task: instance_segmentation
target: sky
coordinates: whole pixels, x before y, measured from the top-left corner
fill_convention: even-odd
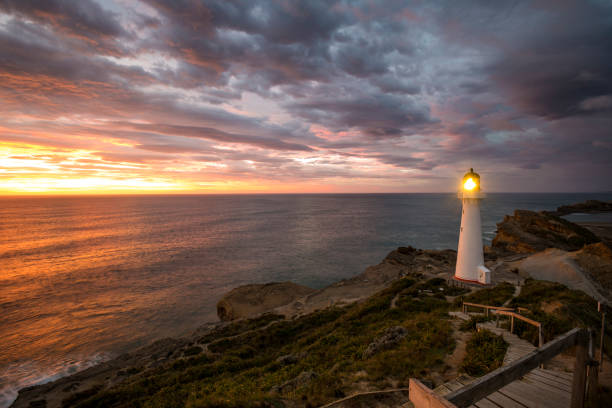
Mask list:
[[[0,0],[0,194],[150,193],[296,193],[401,192],[455,192],[464,173],[472,167],[481,175],[484,192],[612,191],[612,1],[499,1],[157,0]]]

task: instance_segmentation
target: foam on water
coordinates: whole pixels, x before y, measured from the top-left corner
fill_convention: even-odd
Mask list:
[[[47,383],[68,375],[71,375],[79,371],[86,369],[111,358],[111,354],[99,353],[92,356],[85,357],[80,356],[62,361],[58,361],[55,367],[40,367],[31,361],[17,362],[9,366],[3,368],[0,372],[0,407],[8,407],[16,398],[20,389],[25,387]]]

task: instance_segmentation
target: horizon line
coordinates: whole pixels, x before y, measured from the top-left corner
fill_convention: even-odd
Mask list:
[[[151,196],[236,196],[259,195],[317,195],[395,195],[418,194],[457,194],[458,191],[432,191],[428,192],[281,192],[277,193],[271,192],[218,192],[214,193],[198,192],[129,192],[124,193],[120,192],[104,193],[75,193],[71,192],[63,193],[54,193],[0,194],[0,198],[8,198],[63,197],[106,197]],[[549,191],[545,192],[539,191],[491,191],[484,194],[612,194],[612,191]]]

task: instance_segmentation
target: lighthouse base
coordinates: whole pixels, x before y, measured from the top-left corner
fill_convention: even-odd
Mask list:
[[[461,282],[480,285],[486,286],[491,284],[491,271],[487,268],[482,265],[477,268],[478,272],[478,280],[474,280],[464,279],[459,277],[455,275],[453,279]]]
[[[479,277],[478,281],[483,284],[487,285],[491,284],[491,271],[487,268],[482,265],[478,267],[478,271]]]

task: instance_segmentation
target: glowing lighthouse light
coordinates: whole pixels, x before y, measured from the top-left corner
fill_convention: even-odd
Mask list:
[[[482,284],[491,284],[491,273],[489,269],[484,266],[484,262],[479,201],[486,196],[480,190],[480,176],[471,169],[464,177],[462,184],[463,189],[459,192],[458,196],[462,201],[462,214],[456,266],[455,275],[455,279],[465,281]]]
[[[464,189],[467,190],[473,190],[477,185],[473,180],[470,176],[464,184]]]

